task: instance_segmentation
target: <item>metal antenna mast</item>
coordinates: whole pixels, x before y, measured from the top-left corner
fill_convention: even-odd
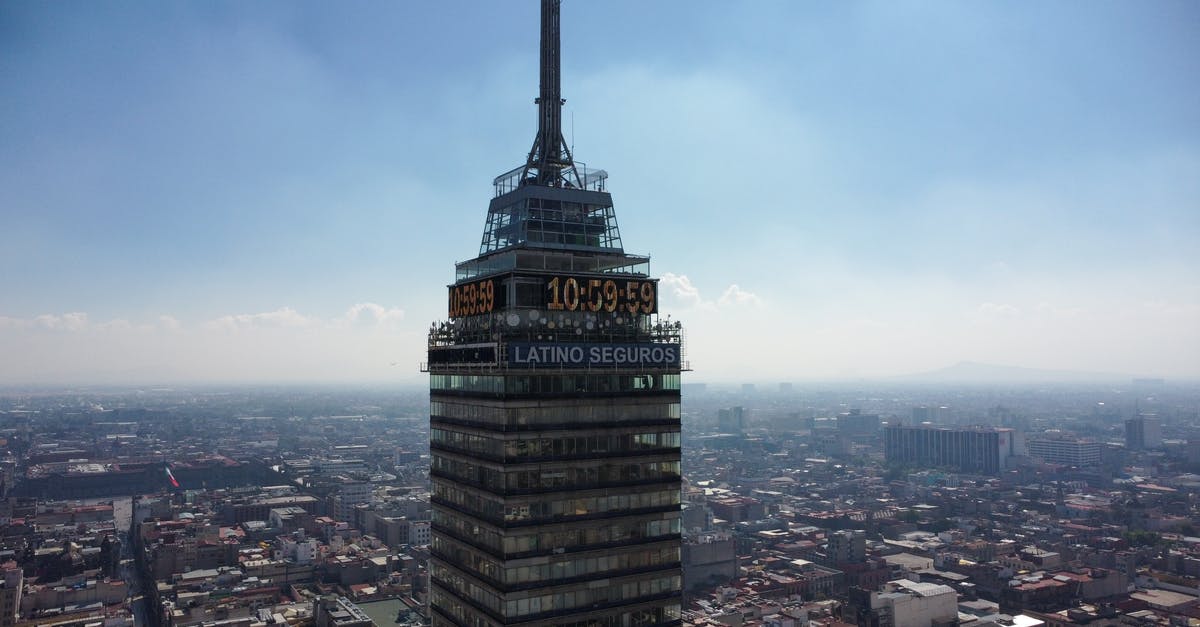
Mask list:
[[[535,101],[538,106],[538,131],[524,168],[522,183],[556,187],[580,187],[570,150],[563,139],[561,112],[565,100],[561,96],[560,69],[560,0],[542,0],[541,5],[540,66],[540,81],[539,96]]]

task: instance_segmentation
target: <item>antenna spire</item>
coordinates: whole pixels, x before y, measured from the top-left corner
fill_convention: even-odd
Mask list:
[[[556,187],[580,187],[570,150],[563,139],[561,109],[565,101],[561,96],[560,68],[560,0],[541,0],[540,75],[539,97],[535,101],[538,105],[538,131],[524,168],[522,183]]]

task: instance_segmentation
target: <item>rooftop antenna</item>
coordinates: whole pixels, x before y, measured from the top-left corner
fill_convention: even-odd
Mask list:
[[[561,96],[560,68],[560,0],[541,0],[540,71],[539,97],[534,100],[538,107],[538,131],[526,162],[521,180],[522,185],[530,184],[555,187],[580,187],[570,150],[564,141],[561,125],[561,110],[565,101]]]

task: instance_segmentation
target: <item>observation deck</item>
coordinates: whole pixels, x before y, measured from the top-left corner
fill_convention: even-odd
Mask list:
[[[494,180],[496,194],[490,202],[486,224],[479,251],[480,256],[519,246],[580,252],[619,253],[623,251],[611,196],[606,190],[607,173],[602,170],[590,170],[582,166],[570,166],[571,180],[579,180],[579,185],[548,186],[531,183],[525,166],[521,166],[501,175]]]

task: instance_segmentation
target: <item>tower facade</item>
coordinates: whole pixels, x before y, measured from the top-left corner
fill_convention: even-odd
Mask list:
[[[456,265],[456,281],[449,286],[447,319],[430,328],[427,369],[430,376],[432,515],[430,607],[434,626],[568,625],[613,627],[680,624],[680,373],[685,367],[681,325],[658,317],[658,281],[650,275],[648,257],[624,252],[604,172],[575,165],[560,129],[558,0],[543,0],[538,134],[525,164],[496,178],[478,256]]]

